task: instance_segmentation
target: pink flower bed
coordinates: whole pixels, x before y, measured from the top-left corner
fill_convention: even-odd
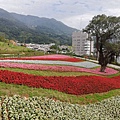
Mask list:
[[[37,56],[28,57],[16,58],[3,58],[5,59],[9,59],[22,60],[51,60],[64,61],[75,62],[79,62],[84,61],[78,58],[71,57],[66,55],[59,55],[55,54],[57,55],[51,55]]]
[[[4,63],[0,62],[0,66],[3,67],[18,68],[26,69],[41,70],[57,71],[62,72],[85,72],[104,75],[109,75],[118,73],[118,71],[111,68],[106,68],[105,73],[102,72],[98,72],[100,71],[100,68],[93,69],[83,68],[76,67],[72,66],[57,66],[59,65],[53,66],[47,65],[33,64],[18,63],[11,63],[5,62],[7,63],[3,62]]]
[[[100,68],[92,69],[92,73],[93,72],[96,74],[107,75],[116,74],[120,71],[114,70],[116,69],[109,68],[107,67],[104,73],[102,72],[100,72]]]
[[[69,77],[57,77],[53,76],[49,77],[37,76],[26,74],[18,72],[13,72],[5,70],[0,70],[0,81],[3,82],[10,84],[11,83],[13,84],[26,85],[30,87],[43,88],[51,89],[61,91],[59,92],[64,92],[69,94],[80,95],[92,93],[97,93],[106,92],[110,90],[117,89],[119,89],[120,87],[120,76],[112,78],[108,78],[99,76],[87,76]]]

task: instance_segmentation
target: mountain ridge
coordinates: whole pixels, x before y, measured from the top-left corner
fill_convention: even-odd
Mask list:
[[[31,28],[31,27],[35,26],[36,27],[40,26],[38,27],[46,27],[54,29],[52,30],[57,30],[58,34],[60,30],[61,32],[62,30],[63,35],[65,32],[65,34],[70,35],[72,35],[70,34],[76,30],[78,29],[72,28],[66,25],[60,21],[55,20],[57,19],[52,18],[48,18],[35,16],[29,15],[24,15],[13,13],[12,12],[13,17],[22,22],[26,25]]]
[[[71,38],[72,32],[73,32],[78,29],[76,29],[72,28],[57,20],[53,18],[47,18],[43,17],[41,18],[37,16],[28,15],[24,15],[15,13],[11,13],[5,10],[0,8],[0,32],[6,34],[7,37],[11,39],[16,39],[21,42],[25,42],[40,43],[47,43],[54,42],[58,44],[71,44]]]

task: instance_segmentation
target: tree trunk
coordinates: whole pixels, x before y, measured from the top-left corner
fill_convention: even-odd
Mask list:
[[[115,63],[117,64],[118,63],[117,60],[118,59],[118,55],[116,55]]]
[[[100,72],[105,72],[106,66],[107,65],[101,65]]]
[[[100,45],[99,56],[99,63],[101,66],[100,72],[105,72],[106,67],[108,63],[108,58],[104,55],[103,50],[103,46],[102,41]]]
[[[99,64],[101,65],[100,72],[105,72],[105,70],[107,66],[107,65],[109,62],[108,63],[108,58],[103,56],[104,55],[100,55]]]
[[[98,43],[99,39],[98,34],[96,34],[96,51],[97,49],[96,54],[96,60],[99,60],[99,41]]]

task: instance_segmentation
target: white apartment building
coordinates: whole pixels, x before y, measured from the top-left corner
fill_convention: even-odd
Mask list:
[[[88,37],[88,34],[86,33],[81,32],[83,31],[76,31],[78,32],[73,32],[72,37],[72,42],[73,52],[77,55],[92,55],[94,50],[94,41],[90,41]]]

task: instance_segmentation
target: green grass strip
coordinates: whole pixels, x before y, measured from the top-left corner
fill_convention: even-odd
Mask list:
[[[90,75],[97,75],[95,74],[83,72],[61,72],[49,71],[45,71],[31,70],[22,69],[16,68],[0,68],[2,70],[7,70],[16,72],[20,72],[30,74],[41,76],[77,76]]]
[[[93,103],[104,100],[104,99],[111,98],[109,97],[120,95],[120,89],[114,90],[108,92],[102,93],[91,94],[78,96],[64,93],[49,89],[37,88],[28,87],[23,85],[8,84],[0,82],[0,96],[5,95],[12,96],[16,94],[19,95],[27,97],[40,96],[51,98],[55,100],[59,100],[65,102],[69,102],[75,104],[88,104]]]

